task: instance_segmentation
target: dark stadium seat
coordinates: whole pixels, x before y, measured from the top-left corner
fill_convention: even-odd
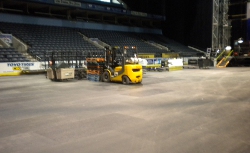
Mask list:
[[[90,38],[97,38],[102,41],[112,46],[121,46],[119,47],[128,46],[137,46],[138,53],[149,53],[153,54],[158,53],[164,53],[168,51],[160,49],[148,44],[140,39],[139,39],[133,34],[125,32],[109,31],[99,30],[83,29],[79,29],[79,31],[85,35]],[[129,51],[131,51],[130,49]]]
[[[9,61],[16,62],[19,60],[17,58],[11,58],[11,60]]]
[[[111,46],[121,46],[119,47],[128,46],[137,46],[138,53],[142,53],[155,54],[158,56],[162,53],[170,53],[166,48],[158,48],[151,44],[156,43],[166,47],[173,51],[180,53],[186,52],[191,53],[197,53],[196,51],[192,50],[185,46],[172,40],[167,38],[162,35],[152,34],[134,33],[114,31],[101,30],[85,29],[80,29],[60,27],[50,26],[45,26],[25,24],[20,24],[8,23],[0,22],[0,30],[4,32],[8,32],[13,34],[23,41],[31,46],[28,51],[34,58],[48,51],[73,51],[71,52],[80,51],[95,51],[101,49],[83,39],[83,37],[77,32],[79,32],[90,38],[97,38]],[[16,51],[12,48],[1,50],[7,54],[13,54],[8,52]],[[132,50],[128,50],[129,53]]]
[[[13,48],[0,48],[0,57],[1,59],[2,57],[1,62],[14,62],[18,61],[18,57],[20,57],[20,56],[26,60],[30,61],[29,60],[25,58],[22,54],[18,52]]]
[[[67,51],[72,48],[73,48],[74,51],[82,51],[87,49],[87,46],[91,46],[91,50],[98,50],[99,48],[88,42],[84,40],[80,34],[76,30],[72,28],[68,28],[51,26],[41,26],[37,25],[21,24],[8,23],[0,22],[0,30],[6,33],[8,32],[13,34],[23,41],[31,46],[31,47],[28,52],[29,53],[33,56],[40,55],[39,52],[43,54],[44,52],[49,51]],[[16,28],[18,25],[18,29]]]
[[[8,62],[10,61],[6,58],[0,58],[0,62]]]
[[[19,57],[19,55],[18,54],[14,54],[14,55],[11,56],[13,57]]]
[[[6,58],[12,58],[12,55],[10,54],[6,56],[8,57]]]

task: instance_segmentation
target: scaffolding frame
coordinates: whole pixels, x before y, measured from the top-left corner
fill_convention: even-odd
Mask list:
[[[224,50],[225,47],[230,45],[231,29],[231,23],[229,19],[228,18],[229,0],[213,0],[213,7],[212,32],[212,47],[211,47],[213,51],[220,50]]]

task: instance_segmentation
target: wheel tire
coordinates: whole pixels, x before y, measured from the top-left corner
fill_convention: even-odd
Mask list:
[[[109,72],[105,71],[102,76],[103,83],[104,82],[110,82],[110,76]]]
[[[130,82],[128,77],[127,76],[123,76],[122,79],[122,83],[125,84],[129,84]]]

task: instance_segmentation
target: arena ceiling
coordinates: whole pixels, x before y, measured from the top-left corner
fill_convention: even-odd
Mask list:
[[[32,15],[46,17],[60,18],[65,19],[69,19],[81,21],[94,22],[99,22],[113,24],[125,25],[142,27],[153,28],[162,28],[161,25],[162,25],[160,20],[153,20],[150,18],[144,18],[133,16],[120,15],[118,14],[103,12],[98,11],[90,10],[79,9],[74,7],[68,7],[64,6],[52,5],[42,3],[38,3],[26,1],[8,0],[1,0],[0,3],[1,4],[3,9],[0,9],[4,12],[9,13],[15,13],[28,15]]]

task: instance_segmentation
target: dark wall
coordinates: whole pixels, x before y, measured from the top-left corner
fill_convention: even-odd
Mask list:
[[[189,45],[194,46],[198,48],[204,49],[208,47],[211,47],[211,43],[212,21],[212,1],[210,0],[188,0],[190,1],[182,0],[174,1],[176,0],[170,0],[166,5],[166,20],[167,20],[164,24],[164,34],[168,37],[180,42],[186,45]]]
[[[231,0],[231,5],[229,5],[229,18],[231,21],[232,28],[231,31],[231,45],[233,45],[233,42],[239,38],[241,37],[245,40],[246,40],[250,37],[246,36],[248,35],[248,23],[246,19],[246,16],[241,16],[247,13],[247,3],[245,3],[245,0],[241,0],[235,1],[237,0]]]
[[[163,15],[165,14],[164,9],[165,11],[165,3],[169,3],[165,1],[167,0],[122,0],[129,6],[127,7],[131,10],[143,12],[154,14]]]
[[[191,30],[190,35],[189,44],[194,46],[198,46],[202,48],[210,48],[212,44],[212,28],[213,8],[213,4],[211,0],[201,0],[203,1],[198,0],[196,5],[197,5],[196,9],[196,13],[194,21],[192,26],[190,30]]]
[[[242,37],[245,40],[247,40],[247,28],[248,30],[247,20],[243,20],[240,19],[236,20],[232,20],[231,25],[232,25],[231,34],[231,46],[235,40],[239,40],[237,39]]]
[[[166,37],[173,39],[186,45],[190,45],[201,49],[205,49],[211,47],[212,31],[212,0],[122,0],[127,3],[130,9],[143,12],[165,15],[166,17],[166,22],[163,23],[163,32]]]
[[[166,5],[166,21],[163,26],[163,34],[172,39],[174,39],[180,42],[187,44],[187,40],[189,33],[190,25],[192,21],[186,19],[190,17],[193,18],[193,15],[187,15],[190,13],[190,14],[194,14],[194,10],[196,9],[190,9],[190,11],[189,13],[187,7],[190,8],[190,6],[186,6],[190,4],[189,3],[184,1],[185,0],[177,0],[179,1],[170,0]]]
[[[248,23],[246,23],[247,29],[246,27],[247,31],[246,33],[247,33],[246,39],[244,39],[250,41],[250,20],[249,18],[246,22]]]

